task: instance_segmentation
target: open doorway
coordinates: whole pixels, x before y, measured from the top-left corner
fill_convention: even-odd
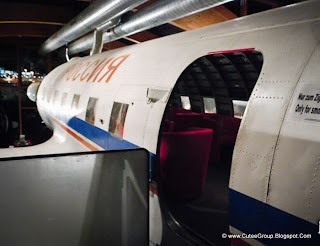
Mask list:
[[[169,99],[162,122],[158,152],[160,167],[160,177],[164,187],[165,200],[174,218],[189,231],[213,244],[222,245],[230,245],[230,241],[221,237],[222,233],[228,233],[229,229],[228,204],[228,188],[233,151],[243,114],[250,96],[261,72],[263,57],[261,53],[253,50],[222,52],[204,56],[191,63],[180,76]]]

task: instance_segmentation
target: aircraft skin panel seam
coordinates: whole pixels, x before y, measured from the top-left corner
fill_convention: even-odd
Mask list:
[[[237,158],[239,150],[242,150],[237,146],[242,146],[241,143],[243,135],[243,130],[247,124],[247,115],[250,110],[252,103],[253,105],[253,101],[252,99],[255,94],[254,93],[258,91],[258,86],[261,79],[262,81],[262,72],[264,68],[264,62],[263,62],[259,76],[254,88],[253,87],[252,94],[249,98],[249,100],[246,108],[245,113],[241,122],[236,140],[235,145],[234,154],[232,158],[232,163],[230,172],[229,187],[232,188],[234,187],[234,180],[236,172],[238,162],[234,162]],[[260,52],[263,54],[262,50]]]
[[[242,132],[244,132],[240,129],[242,128],[246,125],[247,121],[247,118],[245,114],[244,119],[240,127],[239,134],[236,141],[236,146],[242,145],[241,144],[242,136]],[[230,186],[233,187],[234,183],[234,172],[238,172],[235,170],[237,169],[237,165],[232,165],[232,172],[230,182]],[[278,81],[268,81],[261,80],[264,78],[260,77],[257,83],[258,84],[262,84],[266,82],[268,83],[269,82],[269,84],[273,84],[278,83]],[[250,100],[246,110],[248,113],[251,108],[252,104],[251,100]],[[279,81],[280,82],[284,82],[280,84],[286,84],[286,82],[290,82],[291,81],[284,80],[283,81]],[[258,89],[256,88],[255,88],[253,94]],[[235,157],[237,156],[237,151],[235,152]],[[292,95],[288,95],[289,100],[290,98],[290,96]],[[237,164],[237,162],[232,163],[235,164]],[[303,66],[301,70],[303,71]],[[307,60],[309,56],[310,57],[308,54]],[[234,161],[236,158],[233,158]],[[302,74],[300,73],[299,73],[300,75]],[[297,81],[296,78],[295,81]],[[286,100],[288,100],[287,97]],[[283,121],[283,120],[284,119],[280,120]],[[236,148],[236,150],[237,150],[237,146]],[[298,76],[299,78],[299,75]],[[287,110],[287,107],[286,108]]]
[[[143,130],[143,134],[144,133],[142,137],[142,140],[143,146],[144,144],[146,140],[146,138],[145,140],[147,132],[146,130],[148,126],[148,123],[150,119],[149,117],[151,112],[151,110],[148,110],[148,113],[146,118],[144,122]]]
[[[316,208],[314,206],[318,200],[319,194],[314,188],[317,181],[318,174],[319,160],[316,143],[315,143],[308,146],[305,151],[307,152],[307,148],[312,151],[307,153],[309,153],[308,158],[304,164],[306,169],[305,176],[308,172],[308,184],[306,183],[304,187],[306,191],[303,201],[303,206],[291,206],[291,213],[296,210],[296,213],[299,213],[299,217],[303,217],[303,218],[312,222],[318,221],[319,217],[314,215],[317,215]],[[271,191],[272,191],[272,185],[275,186],[279,183],[278,178],[279,174],[276,172],[281,172],[281,165],[283,162],[283,153],[280,151],[286,151],[285,146],[288,141],[287,136],[291,128],[291,123],[294,122],[291,115],[290,111],[294,102],[294,97],[301,87],[305,82],[304,78],[310,75],[311,72],[309,68],[310,66],[314,66],[314,64],[318,64],[318,62],[312,61],[316,54],[317,50],[320,50],[320,42],[318,42],[315,49],[303,70],[298,83],[294,89],[292,93],[292,97],[289,104],[288,109],[284,118],[282,128],[279,134],[279,140],[277,144],[277,152],[274,158],[274,164],[272,167],[270,180],[274,177],[275,182],[270,181]],[[280,195],[275,192],[269,195],[268,198],[269,203],[275,202],[274,197]],[[297,144],[303,144],[302,140],[298,141],[297,138]],[[283,200],[278,203],[283,205]],[[317,80],[317,85],[320,80]],[[277,159],[277,153],[279,157]],[[295,154],[295,155],[297,159],[297,154]]]
[[[268,197],[270,190],[270,183],[272,178],[273,164],[275,160],[277,152],[277,147],[278,147],[281,136],[281,131],[287,114],[289,109],[290,103],[293,99],[294,93],[293,93],[296,89],[298,85],[304,70],[315,52],[317,48],[320,43],[320,40],[315,46],[309,57],[305,63],[303,68],[294,86],[293,87],[291,92],[289,98],[285,111],[281,120],[282,121],[277,135],[277,138],[273,152],[272,160],[269,171],[267,174],[268,180],[266,192],[265,201],[267,203],[269,202]]]

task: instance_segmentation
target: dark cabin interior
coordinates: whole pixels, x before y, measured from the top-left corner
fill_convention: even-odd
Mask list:
[[[220,238],[223,232],[229,231],[228,208],[228,187],[233,150],[242,118],[236,115],[234,104],[238,101],[247,102],[257,81],[262,68],[263,60],[262,54],[257,51],[251,50],[249,51],[238,51],[208,55],[197,59],[185,69],[179,78],[169,100],[163,119],[158,150],[160,178],[163,185],[164,196],[165,202],[171,214],[183,227],[213,244],[222,245],[230,245],[230,241]]]

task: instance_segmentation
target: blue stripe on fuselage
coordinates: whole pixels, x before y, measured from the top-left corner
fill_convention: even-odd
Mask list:
[[[320,245],[320,237],[318,234],[318,226],[314,224],[293,215],[262,202],[236,191],[232,189],[229,189],[229,218],[231,226],[247,234],[255,234],[259,233],[270,234],[280,233],[283,234],[293,234],[297,233],[312,234],[312,239],[275,239],[271,240],[265,239],[257,239],[265,244],[270,245]]]
[[[114,136],[108,132],[103,130],[84,121],[78,118],[74,117],[69,120],[67,124],[69,127],[82,135],[86,138],[98,145],[104,149],[109,150],[115,150],[132,149],[141,148],[136,145],[125,140],[120,139]],[[152,179],[152,166],[157,156],[149,151],[149,178]]]
[[[318,226],[314,224],[281,210],[243,194],[232,189],[229,189],[229,224],[233,227],[247,234],[259,234],[257,233],[272,234],[278,233],[285,234],[301,233],[308,234],[312,234],[312,239],[274,239],[270,240],[266,239],[257,239],[261,242],[268,245],[316,245],[320,245],[320,237],[318,234]],[[113,150],[139,148],[138,146],[127,141],[118,138],[103,130],[75,117],[73,117],[68,123],[67,125],[88,139],[105,149]],[[155,155],[151,153],[150,160],[154,159]],[[151,166],[153,161],[149,161]]]
[[[131,149],[135,148],[139,148],[138,146],[129,142],[125,140],[123,140],[111,135],[110,133],[90,124],[78,118],[74,117],[72,118],[71,118],[67,124],[68,126],[85,137],[101,147],[107,150]]]

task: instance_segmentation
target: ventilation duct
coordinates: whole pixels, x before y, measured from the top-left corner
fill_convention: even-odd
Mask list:
[[[73,19],[66,25],[44,42],[40,49],[40,53],[45,54],[51,52],[56,49],[103,25],[104,25],[103,29],[107,27],[113,24],[113,19],[120,16],[124,13],[147,1],[148,0],[101,0],[91,5],[81,13]]]
[[[103,42],[107,43],[138,32],[149,29],[186,16],[232,1],[233,0],[163,0],[158,0],[152,4],[142,9],[136,13],[131,16],[126,22],[117,26],[110,31],[103,34]],[[91,34],[73,43],[69,47],[69,54],[75,54],[80,52],[86,50],[90,49],[93,43],[93,34]]]

